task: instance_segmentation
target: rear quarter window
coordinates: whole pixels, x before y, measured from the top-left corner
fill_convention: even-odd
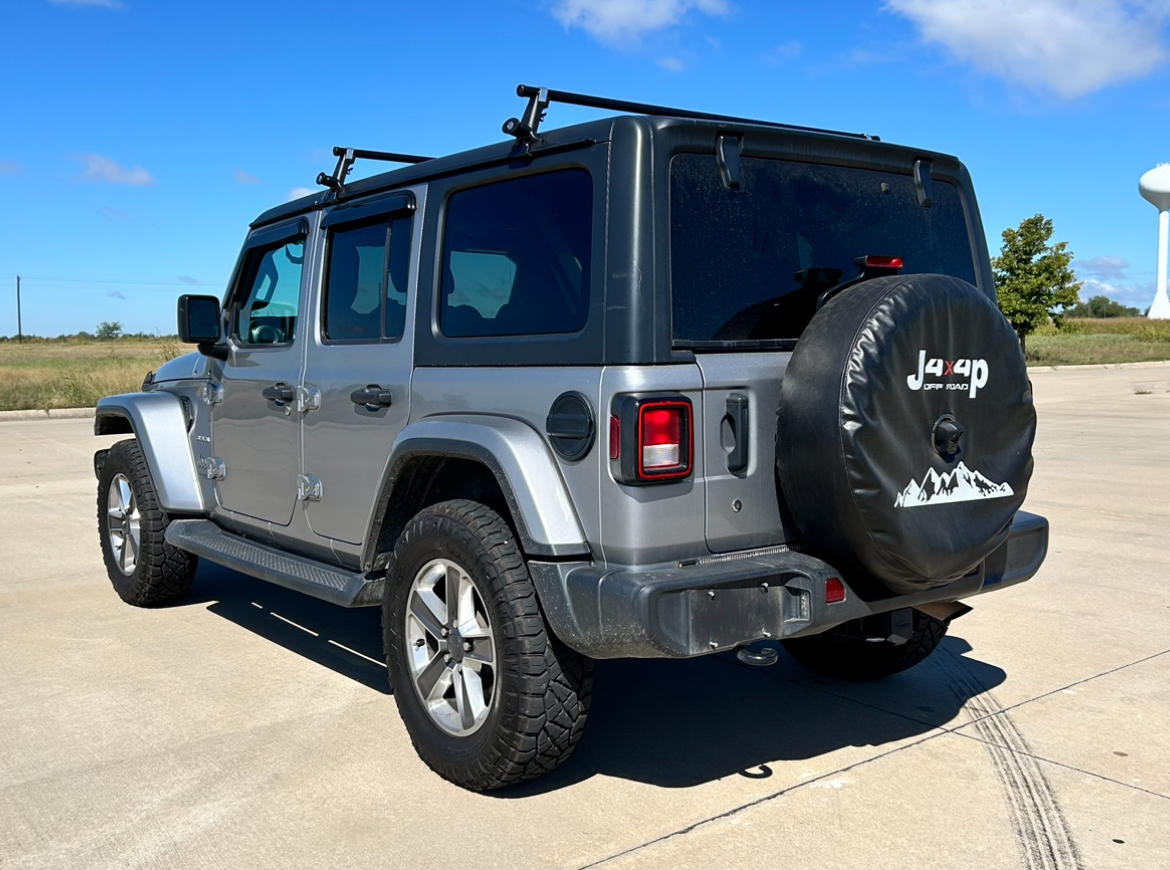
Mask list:
[[[457,192],[449,198],[445,215],[439,322],[441,334],[450,337],[504,336],[575,333],[584,328],[588,319],[593,215],[593,185],[589,173],[582,169],[569,169],[494,183]]]
[[[796,339],[813,318],[817,297],[833,284],[853,278],[859,271],[853,260],[869,255],[904,257],[904,273],[942,273],[975,283],[974,261],[960,194],[954,185],[934,179],[932,208],[919,205],[910,175],[760,158],[743,159],[741,190],[725,189],[714,155],[679,154],[671,162],[670,186],[672,325],[675,342],[694,345]]]

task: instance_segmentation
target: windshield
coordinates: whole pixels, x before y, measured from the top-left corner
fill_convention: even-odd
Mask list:
[[[818,295],[858,275],[855,259],[869,255],[904,257],[904,273],[942,273],[975,283],[974,263],[959,193],[953,185],[934,180],[932,208],[919,205],[910,175],[758,158],[743,159],[741,190],[725,189],[714,155],[680,154],[671,162],[671,275],[674,340],[684,346],[797,338],[814,315]]]

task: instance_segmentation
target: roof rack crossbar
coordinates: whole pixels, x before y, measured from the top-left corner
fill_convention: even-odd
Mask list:
[[[340,159],[333,174],[319,173],[315,183],[328,188],[337,197],[356,159],[365,159],[408,164],[418,164],[434,159],[429,157],[334,146],[332,154]]]
[[[503,125],[503,131],[521,141],[530,143],[536,140],[539,126],[550,103],[555,102],[591,108],[639,114],[756,125],[803,132],[825,133],[864,139],[876,138],[863,133],[851,133],[813,127],[802,126],[666,107],[523,85],[517,86],[517,95],[530,100],[522,119],[511,118]]]

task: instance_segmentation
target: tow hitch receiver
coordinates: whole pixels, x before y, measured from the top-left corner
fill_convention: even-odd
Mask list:
[[[739,661],[745,664],[758,667],[770,666],[776,663],[778,659],[778,653],[774,648],[766,647],[758,651],[752,651],[745,647],[741,647],[735,652]]]

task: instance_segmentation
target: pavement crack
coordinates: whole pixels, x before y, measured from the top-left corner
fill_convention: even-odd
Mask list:
[[[1072,688],[1158,658],[1170,654],[1170,650],[1165,650],[1142,658],[1078,680],[1061,686],[1033,697],[1005,707],[1001,706],[997,702],[994,709],[980,715],[987,716],[998,715],[1062,692]],[[979,720],[974,718],[972,721],[957,727],[965,727]]]
[[[797,790],[860,768],[871,763],[921,745],[926,742],[946,736],[949,732],[938,730],[935,733],[922,737],[912,742],[886,751],[879,754],[836,769],[736,806],[725,811],[692,823],[686,826],[579,867],[576,870],[591,870],[626,856],[691,833],[708,824],[732,817],[744,811],[767,803]]]
[[[1018,750],[1014,750],[1022,754],[1026,754],[1037,761],[1089,776],[1123,787],[1164,800],[1170,801],[1170,795],[1125,782],[1106,775],[1030,752],[1025,753]],[[953,731],[955,736],[986,744],[987,740],[983,736],[964,733],[960,731]]]

